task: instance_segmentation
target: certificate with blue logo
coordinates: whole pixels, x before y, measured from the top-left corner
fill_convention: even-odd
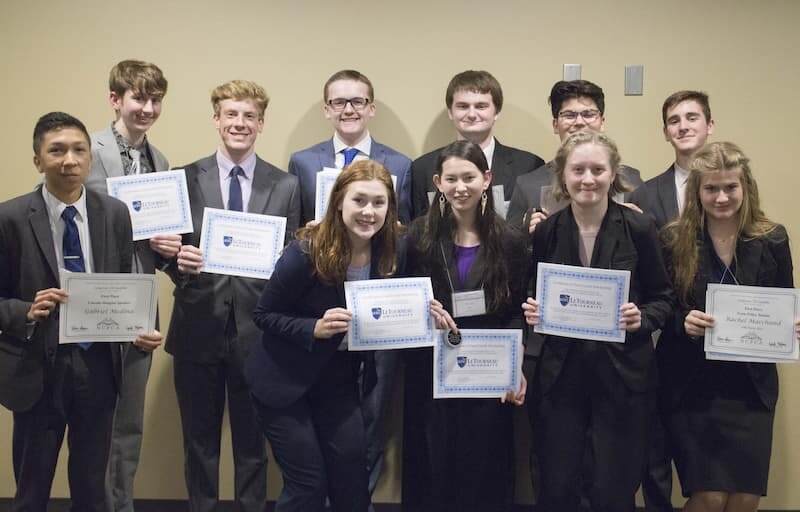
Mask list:
[[[347,335],[348,351],[397,349],[424,347],[432,347],[437,333],[430,311],[430,303],[433,298],[432,287],[430,277],[418,278],[378,279],[345,282],[345,296],[347,309],[352,313],[351,325]]]
[[[128,208],[131,220],[134,241],[148,239],[157,234],[179,234],[193,232],[193,226],[186,179],[184,169],[177,170],[107,178],[107,186],[109,195],[122,201]]]
[[[713,284],[708,285],[706,297],[706,311],[714,317],[715,327],[705,330],[704,347],[707,359],[756,362],[788,362],[797,361],[800,355],[794,326],[796,319],[800,318],[800,289]]]
[[[543,263],[538,263],[536,294],[540,311],[540,323],[534,328],[535,332],[579,339],[625,343],[625,330],[620,328],[620,307],[628,302],[630,275],[630,271],[599,269],[585,267]]]
[[[501,398],[510,390],[517,392],[521,379],[521,367],[523,354],[522,331],[518,329],[461,329],[461,343],[455,346],[446,343],[444,335],[438,337],[434,347],[433,382],[433,398]]]
[[[282,217],[231,211],[222,209],[204,208],[200,247],[203,252],[203,272],[210,273],[264,279],[270,278],[284,245],[286,226],[286,218]]]

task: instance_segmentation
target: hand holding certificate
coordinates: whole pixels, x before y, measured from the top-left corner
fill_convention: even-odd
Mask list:
[[[622,313],[624,321],[627,314],[635,317],[639,310],[630,308],[623,310],[628,301],[630,275],[630,271],[611,270],[544,263],[539,263],[537,272],[536,295],[539,303],[538,314],[538,323],[535,327],[535,332],[573,338],[624,343],[626,330],[620,326]]]
[[[379,279],[345,282],[345,294],[347,309],[353,314],[348,336],[348,351],[412,348],[433,346],[436,333],[433,319],[430,313],[430,305],[433,295],[430,278],[420,278]]]
[[[705,329],[704,345],[707,359],[758,362],[778,362],[797,361],[800,357],[797,338],[796,322],[800,315],[800,290],[788,288],[777,288],[713,284],[709,284],[706,296],[706,312],[714,318],[713,327]]]
[[[68,295],[67,300],[60,306],[59,325],[59,343],[102,342],[132,342],[139,334],[152,332],[155,326],[157,288],[154,274],[129,274],[75,273],[62,271],[60,278],[62,287]]]
[[[286,218],[281,217],[209,208],[204,209],[200,246],[203,254],[203,272],[265,279],[270,278],[284,244],[286,225]]]
[[[193,232],[193,227],[186,179],[184,169],[169,171],[107,178],[108,194],[122,201],[128,207],[131,219],[134,241],[148,239],[158,234],[179,234]]]
[[[434,347],[434,398],[504,398],[509,391],[516,392],[521,385],[522,331],[506,329],[461,329],[461,343],[455,347],[444,342],[444,336],[439,336]]]

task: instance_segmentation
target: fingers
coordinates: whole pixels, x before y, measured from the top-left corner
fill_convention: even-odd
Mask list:
[[[156,252],[164,258],[170,259],[176,256],[180,250],[182,240],[180,235],[176,234],[162,234],[160,235],[155,235],[149,239],[149,244],[152,250]]]
[[[625,202],[623,203],[619,203],[622,205],[641,214],[643,213],[643,210],[637,205],[633,203],[629,202]]]
[[[192,274],[199,274],[203,265],[203,253],[199,248],[189,245],[181,245],[177,255],[178,268],[180,272]]]
[[[538,209],[531,215],[528,226],[529,235],[534,232],[537,225],[547,218],[547,215],[544,210]]]
[[[346,332],[348,330],[352,316],[350,312],[343,308],[333,308],[326,311],[323,316],[315,323],[314,336],[319,339],[327,339],[337,334]]]
[[[540,317],[539,312],[539,306],[538,301],[528,296],[525,303],[522,304],[522,308],[525,320],[528,325],[538,325]]]
[[[430,311],[435,321],[436,327],[439,329],[445,329],[453,331],[457,333],[458,331],[457,325],[450,314],[442,305],[438,300],[432,299],[430,306]]]
[[[691,310],[687,315],[684,321],[684,328],[687,334],[690,336],[696,337],[703,336],[706,328],[712,328],[714,325],[714,320],[712,316],[704,312],[696,310]]]
[[[46,319],[55,308],[57,304],[66,302],[68,296],[65,290],[57,288],[51,288],[37,291],[33,302],[26,315],[28,321],[32,322]]]
[[[620,328],[624,329],[628,332],[635,332],[639,330],[641,326],[641,312],[636,304],[632,303],[625,303],[620,308]]]
[[[163,336],[159,331],[155,330],[149,333],[144,333],[137,336],[133,343],[134,346],[146,352],[151,352],[158,348],[163,343]]]

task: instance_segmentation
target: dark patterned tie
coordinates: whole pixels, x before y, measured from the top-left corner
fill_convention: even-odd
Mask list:
[[[239,166],[234,166],[229,173],[230,178],[229,193],[228,210],[243,212],[243,203],[241,185],[237,176],[244,175],[243,169]]]
[[[65,227],[62,244],[62,250],[64,262],[64,268],[71,272],[85,272],[85,266],[78,228],[74,219],[78,212],[74,206],[69,206],[63,211],[61,216],[65,223]],[[78,344],[82,349],[86,350],[93,344],[89,342],[83,342]]]

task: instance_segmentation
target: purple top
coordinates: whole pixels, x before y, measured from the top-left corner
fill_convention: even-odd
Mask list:
[[[455,245],[454,256],[460,285],[463,286],[466,280],[469,271],[477,256],[480,246],[466,247]]]

